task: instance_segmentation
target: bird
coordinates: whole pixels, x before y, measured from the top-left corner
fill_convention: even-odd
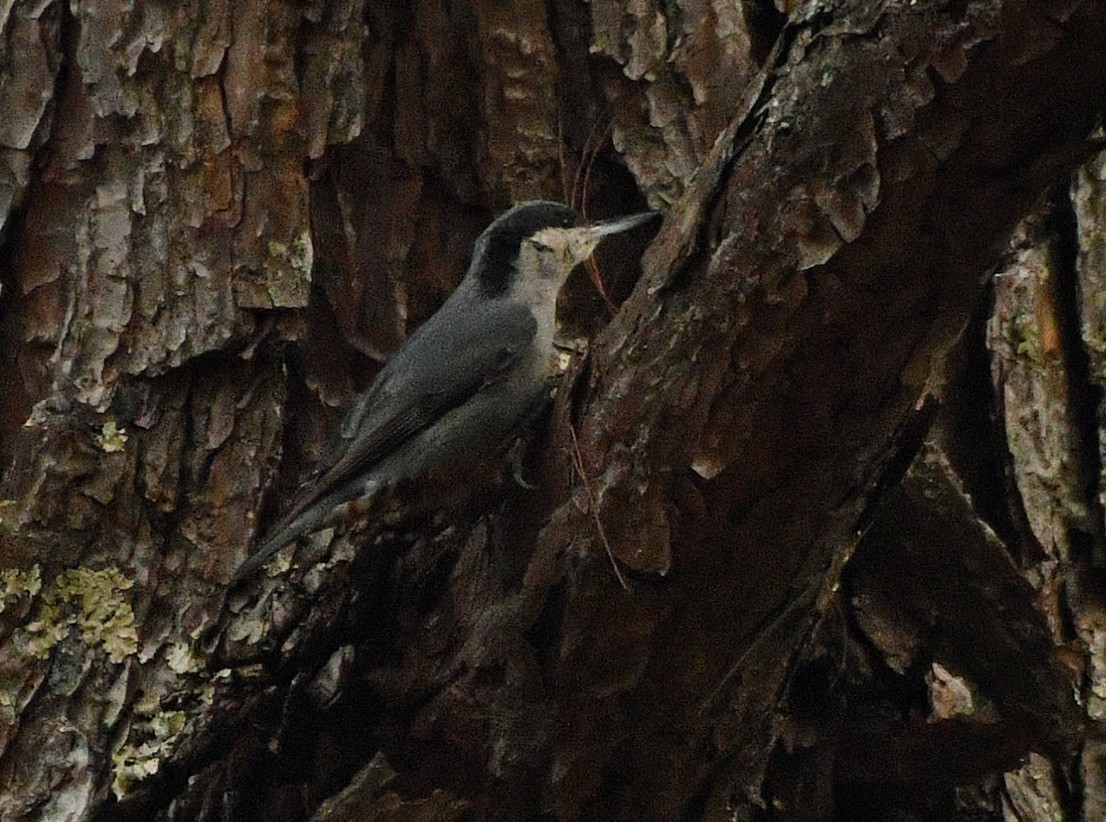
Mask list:
[[[288,507],[264,534],[255,552],[233,573],[232,586],[251,576],[280,550],[300,537],[348,518],[360,500],[372,497],[385,487],[435,471],[461,470],[482,455],[493,454],[512,440],[525,420],[549,397],[557,295],[572,270],[588,258],[604,237],[632,229],[658,216],[652,211],[585,225],[576,210],[556,202],[537,200],[516,204],[493,221],[477,238],[466,275],[440,308],[418,328],[388,360],[348,412],[316,466]]]

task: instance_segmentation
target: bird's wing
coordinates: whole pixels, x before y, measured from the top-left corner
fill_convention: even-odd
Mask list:
[[[268,531],[274,534],[294,521],[305,509],[390,455],[410,439],[431,426],[447,412],[463,404],[487,386],[499,381],[518,361],[532,341],[537,325],[528,307],[514,301],[496,301],[472,310],[447,312],[447,322],[440,321],[441,311],[425,323],[387,363],[360,399],[354,404],[312,475],[285,514]]]

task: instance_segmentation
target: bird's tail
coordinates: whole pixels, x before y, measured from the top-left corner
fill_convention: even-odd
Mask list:
[[[321,526],[330,514],[330,506],[323,506],[324,500],[320,500],[295,516],[278,521],[270,532],[266,535],[256,552],[246,559],[233,575],[230,585],[234,586],[251,576],[283,548],[303,535]]]
[[[377,490],[376,486],[367,483],[362,479],[315,500],[302,509],[293,508],[273,525],[264,538],[256,552],[244,561],[231,578],[231,586],[237,585],[253,574],[285,546],[306,535],[348,515],[351,501],[361,496],[369,496]]]

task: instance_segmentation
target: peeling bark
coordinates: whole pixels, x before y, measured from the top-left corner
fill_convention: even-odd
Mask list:
[[[992,808],[1100,807],[1103,783],[1052,643],[1080,643],[1076,676],[1095,719],[1102,614],[1091,578],[1101,529],[1101,455],[1093,453],[1098,396],[1090,392],[1051,351],[1086,345],[1084,380],[1100,388],[1098,326],[1096,165],[1076,182],[1072,253],[1080,290],[1050,285],[1043,264],[1002,280],[991,340],[1002,398],[1008,434],[1047,396],[1058,426],[1025,426],[1003,490],[1026,517],[1003,544],[978,519],[950,464],[897,481],[918,446],[922,397],[943,391],[942,369],[1017,221],[1084,158],[1106,95],[1106,12],[1098,2],[797,6],[783,14],[762,4],[363,4],[16,2],[0,21],[1,87],[0,170],[0,357],[10,380],[0,405],[0,453],[7,471],[0,511],[0,785],[0,818],[59,819],[825,818],[859,808],[856,785],[888,811],[956,810],[955,785],[984,783]],[[378,363],[460,278],[477,231],[511,200],[564,195],[596,216],[626,211],[643,196],[668,214],[635,275],[641,248],[614,243],[598,261],[618,311],[571,288],[564,302],[577,326],[603,329],[571,367],[527,454],[543,492],[475,481],[471,504],[428,516],[405,489],[352,532],[316,534],[277,571],[231,593],[225,585],[257,531]],[[932,722],[919,722],[886,684],[890,675],[924,687]],[[1048,762],[1052,774],[1081,769],[1083,796],[1029,779]],[[841,599],[842,574],[869,524],[856,567]],[[949,630],[928,636],[924,614],[939,613]],[[1024,659],[1024,677],[998,676]]]

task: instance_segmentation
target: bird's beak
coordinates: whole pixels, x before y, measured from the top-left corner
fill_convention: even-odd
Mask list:
[[[593,261],[588,260],[592,251],[606,236],[627,231],[645,223],[656,217],[660,216],[659,212],[651,211],[604,221],[576,230],[580,231],[581,235],[587,238],[581,249],[582,255],[578,259],[582,262],[587,261],[587,272],[596,290],[613,313],[614,307],[608,295],[597,264]]]
[[[587,259],[595,248],[605,237],[631,229],[659,215],[659,212],[647,212],[581,226],[557,230],[565,239],[571,257],[577,264]]]
[[[660,212],[646,212],[596,223],[588,227],[593,234],[600,237],[623,232],[638,226],[658,216]]]

